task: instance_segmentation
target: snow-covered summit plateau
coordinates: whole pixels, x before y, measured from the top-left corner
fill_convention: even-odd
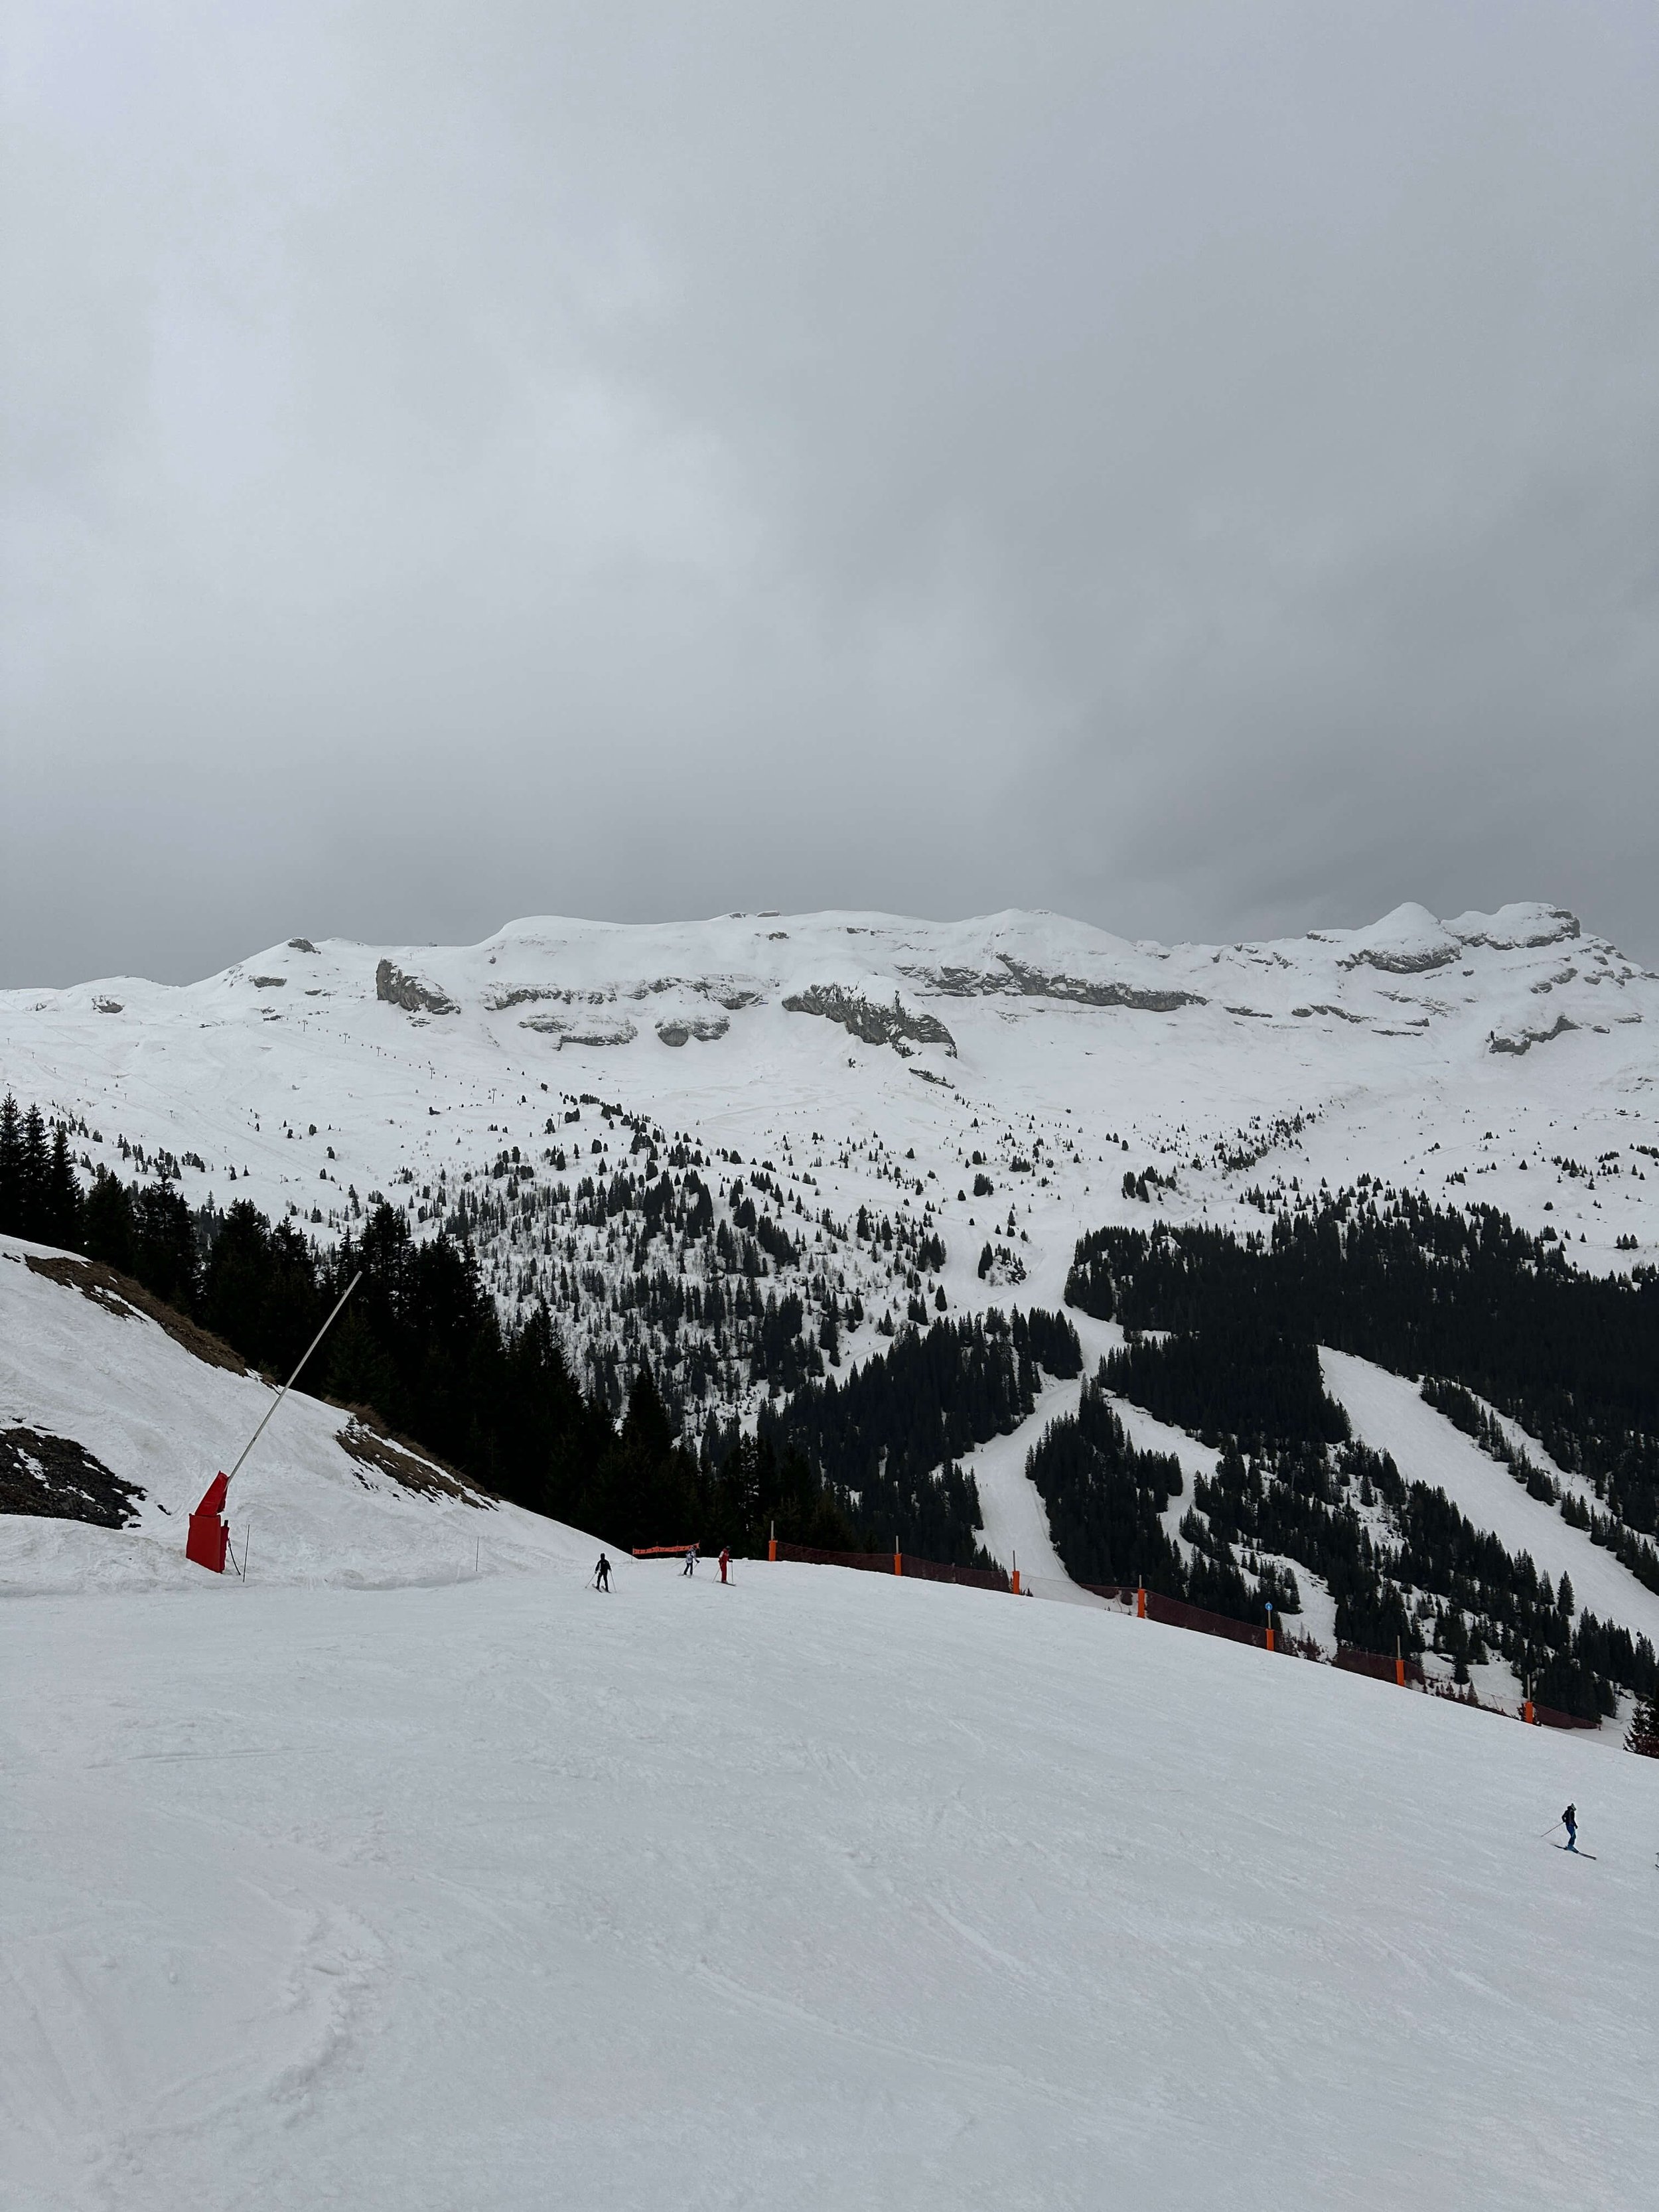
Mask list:
[[[875,914],[739,915],[668,927],[523,920],[475,947],[375,947],[296,937],[196,984],[173,988],[129,978],[0,994],[0,1080],[86,1128],[82,1158],[133,1176],[168,1158],[193,1202],[246,1195],[331,1237],[375,1192],[394,1197],[416,1224],[441,1218],[460,1178],[519,1146],[528,1160],[584,1093],[753,1161],[787,1153],[823,1206],[890,1196],[898,1159],[951,1246],[946,1286],[972,1304],[982,1231],[1014,1199],[1030,1295],[1056,1298],[1076,1234],[1106,1219],[1147,1217],[1120,1192],[1123,1168],[1157,1164],[1172,1178],[1149,1201],[1168,1215],[1258,1223],[1243,1194],[1372,1176],[1463,1202],[1492,1202],[1534,1231],[1551,1226],[1593,1267],[1659,1240],[1659,981],[1558,906],[1520,903],[1443,921],[1407,904],[1366,928],[1227,946],[1132,943],[1054,915],[1015,912],[945,925]],[[1009,1171],[993,1208],[969,1195],[972,1153]],[[515,1274],[496,1283],[509,1302],[524,1288]]]

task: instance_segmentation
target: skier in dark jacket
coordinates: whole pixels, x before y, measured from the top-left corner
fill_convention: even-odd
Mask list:
[[[602,1553],[597,1564],[594,1580],[596,1589],[609,1593],[610,1586],[611,1564],[606,1555]]]
[[[1576,1805],[1570,1803],[1560,1817],[1566,1829],[1568,1840],[1565,1847],[1568,1850],[1576,1851],[1576,1835],[1577,1830]]]
[[[694,1576],[697,1553],[695,1546],[687,1548],[682,1576],[690,1577]]]

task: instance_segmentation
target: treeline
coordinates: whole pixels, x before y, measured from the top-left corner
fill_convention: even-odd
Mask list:
[[[1352,1442],[1344,1412],[1325,1393],[1312,1331],[1316,1322],[1327,1341],[1343,1334],[1306,1302],[1308,1278],[1351,1240],[1364,1249],[1368,1224],[1315,1224],[1313,1234],[1244,1245],[1210,1231],[1103,1231],[1080,1244],[1072,1287],[1083,1304],[1109,1304],[1134,1337],[1102,1364],[1101,1382],[1159,1418],[1224,1449],[1213,1478],[1199,1480],[1180,1532],[1198,1555],[1267,1571],[1261,1553],[1293,1559],[1322,1577],[1336,1601],[1338,1640],[1368,1650],[1416,1655],[1426,1641],[1452,1660],[1456,1680],[1497,1652],[1544,1702],[1589,1717],[1614,1711],[1616,1685],[1647,1694],[1659,1679],[1650,1644],[1587,1614],[1575,1621],[1571,1587],[1553,1588],[1528,1556],[1476,1529],[1437,1487],[1404,1480],[1390,1458]],[[1559,1487],[1518,1450],[1465,1388],[1438,1380],[1423,1392],[1540,1498],[1554,1503]],[[1641,1571],[1652,1547],[1568,1499],[1562,1510]],[[1376,1355],[1352,1315],[1349,1344]],[[1419,1286],[1431,1309],[1439,1278]]]
[[[898,1538],[902,1547],[953,1564],[988,1563],[975,1540],[981,1516],[976,1484],[956,1465],[958,1455],[1000,1434],[1009,1433],[1034,1410],[1042,1370],[1062,1379],[1082,1372],[1081,1351],[1070,1321],[1037,1309],[1006,1317],[994,1309],[981,1317],[940,1322],[924,1333],[908,1331],[842,1382],[832,1375],[806,1384],[784,1405],[763,1404],[757,1424],[760,1438],[802,1451],[831,1484],[848,1512],[872,1531],[878,1547]]]
[[[1131,1443],[1121,1420],[1096,1383],[1085,1383],[1078,1413],[1054,1419],[1027,1455],[1026,1473],[1043,1499],[1052,1540],[1068,1575],[1079,1583],[1128,1586],[1139,1583],[1173,1596],[1188,1597],[1188,1585],[1181,1553],[1163,1527],[1162,1514],[1183,1487],[1180,1462],[1172,1455],[1141,1451]]]
[[[417,1244],[403,1214],[383,1204],[331,1249],[320,1249],[289,1221],[273,1226],[251,1202],[196,1214],[167,1182],[134,1190],[106,1171],[80,1191],[61,1127],[48,1139],[42,1116],[0,1105],[0,1230],[82,1253],[124,1272],[272,1376],[287,1376],[354,1273],[363,1279],[301,1386],[344,1405],[368,1407],[389,1427],[495,1493],[532,1510],[590,1528],[617,1547],[682,1540],[754,1553],[770,1532],[803,1544],[858,1549],[864,1537],[799,1451],[734,1436],[718,1462],[683,1447],[647,1368],[635,1375],[621,1421],[572,1374],[546,1309],[504,1330],[471,1252],[443,1233]]]
[[[946,1250],[924,1198],[920,1220],[901,1205],[890,1217],[861,1206],[855,1224],[836,1220],[784,1149],[784,1168],[720,1147],[712,1158],[683,1133],[587,1094],[562,1096],[561,1118],[545,1122],[543,1147],[503,1146],[489,1166],[435,1164],[426,1182],[403,1170],[403,1207],[417,1226],[430,1223],[477,1251],[485,1284],[505,1317],[523,1318],[540,1303],[548,1306],[588,1386],[620,1417],[632,1373],[647,1364],[677,1426],[725,1425],[760,1390],[787,1392],[839,1365],[842,1332],[873,1317],[878,1333],[892,1340],[906,1318],[921,1329],[949,1307],[943,1284],[927,1278],[945,1266]],[[363,1218],[356,1191],[348,1187],[337,1211],[313,1206],[310,1226],[341,1231]]]
[[[1247,1449],[1287,1439],[1339,1443],[1350,1435],[1346,1415],[1326,1394],[1315,1344],[1262,1326],[1251,1316],[1230,1316],[1226,1323],[1197,1335],[1178,1334],[1159,1340],[1133,1340],[1107,1355],[1101,1376],[1107,1388],[1214,1447],[1230,1438]]]
[[[572,1371],[550,1312],[541,1302],[506,1326],[471,1246],[442,1229],[417,1242],[404,1213],[381,1203],[331,1247],[319,1246],[295,1220],[271,1224],[252,1203],[194,1212],[169,1181],[135,1188],[106,1171],[80,1189],[64,1132],[9,1103],[0,1117],[0,1227],[107,1262],[216,1334],[264,1371],[286,1377],[354,1273],[364,1278],[301,1385],[343,1404],[368,1407],[389,1427],[512,1502],[592,1530],[618,1546],[694,1540],[752,1553],[769,1536],[828,1549],[902,1548],[964,1565],[978,1559],[979,1498],[957,1456],[1022,1419],[1033,1406],[1041,1373],[1079,1374],[1082,1358],[1069,1321],[1041,1312],[900,1333],[883,1353],[839,1383],[824,1364],[840,1359],[836,1306],[828,1302],[815,1330],[799,1296],[738,1279],[751,1370],[797,1396],[765,1407],[758,1436],[708,1420],[701,1450],[680,1441],[679,1404],[665,1400],[647,1358],[624,1381],[612,1345],[588,1377]],[[658,1299],[671,1326],[696,1291],[659,1270],[632,1279],[639,1299]],[[708,1190],[685,1162],[672,1198],[707,1227]],[[667,1175],[648,1184],[669,1217]]]
[[[1210,1226],[1101,1229],[1079,1241],[1066,1291],[1068,1304],[1131,1328],[1243,1331],[1263,1327],[1354,1353],[1401,1375],[1450,1377],[1516,1419],[1562,1467],[1587,1474],[1613,1517],[1647,1534],[1659,1530],[1659,1270],[1638,1267],[1629,1275],[1595,1276],[1574,1270],[1553,1240],[1532,1237],[1490,1207],[1455,1212],[1409,1191],[1380,1202],[1374,1189],[1322,1199],[1310,1212],[1277,1215],[1268,1235],[1242,1239]]]
[[[1247,1577],[1228,1538],[1245,1535],[1239,1527],[1225,1532],[1187,1513],[1181,1529],[1189,1548],[1186,1554],[1170,1535],[1162,1517],[1184,1486],[1178,1458],[1134,1446],[1106,1394],[1104,1362],[1096,1380],[1084,1384],[1077,1413],[1054,1419],[1027,1456],[1026,1473],[1043,1499],[1051,1534],[1066,1572],[1083,1583],[1145,1587],[1241,1621],[1260,1624],[1267,1601],[1284,1615],[1298,1613],[1301,1601],[1294,1577],[1272,1561],[1245,1555],[1252,1572]]]
[[[1334,1601],[1337,1642],[1359,1650],[1415,1656],[1423,1638],[1401,1592],[1389,1581],[1387,1558],[1355,1500],[1374,1505],[1378,1492],[1399,1484],[1391,1460],[1350,1443],[1334,1456],[1320,1447],[1280,1443],[1272,1452],[1246,1457],[1231,1440],[1211,1477],[1195,1480],[1194,1510],[1182,1519],[1182,1534],[1192,1543],[1225,1554],[1234,1548],[1292,1559],[1323,1581]],[[1300,1594],[1291,1574],[1274,1602],[1281,1613],[1300,1612]]]
[[[45,1119],[35,1104],[22,1111],[9,1093],[0,1103],[0,1232],[51,1245],[76,1249],[80,1233],[81,1197],[65,1128],[61,1123],[49,1133]]]

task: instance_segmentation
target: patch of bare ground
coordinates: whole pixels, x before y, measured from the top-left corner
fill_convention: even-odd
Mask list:
[[[351,1458],[386,1475],[410,1491],[424,1496],[448,1495],[480,1509],[490,1509],[495,1502],[454,1470],[415,1445],[392,1434],[370,1407],[345,1407],[354,1417],[337,1434],[337,1441]]]
[[[76,1442],[20,1425],[0,1431],[0,1514],[72,1520],[112,1528],[124,1528],[137,1518],[136,1507],[146,1494],[142,1488],[122,1480]]]

